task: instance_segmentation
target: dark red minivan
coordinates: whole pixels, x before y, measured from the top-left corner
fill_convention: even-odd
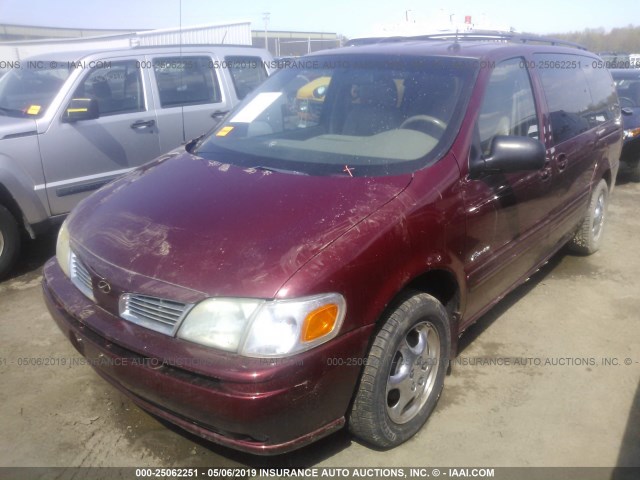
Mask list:
[[[45,266],[43,286],[47,305],[62,331],[102,376],[146,410],[216,443],[258,454],[275,454],[295,449],[348,425],[353,434],[378,447],[394,447],[417,433],[435,407],[460,334],[567,242],[583,255],[596,251],[601,241],[609,195],[614,186],[622,142],[621,113],[611,77],[596,56],[581,49],[504,35],[475,37],[368,40],[361,44],[301,58],[266,81],[207,136],[138,168],[89,197],[72,212],[60,231],[56,256]]]

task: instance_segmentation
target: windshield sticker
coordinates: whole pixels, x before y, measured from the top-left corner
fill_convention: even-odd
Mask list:
[[[39,105],[32,105],[28,107],[26,111],[26,114],[31,115],[38,115],[42,107]]]
[[[226,126],[222,128],[216,133],[216,136],[221,137],[223,137],[230,133],[234,128],[233,126]]]
[[[283,92],[264,92],[259,94],[252,100],[229,121],[232,123],[251,123],[265,110],[281,96]]]

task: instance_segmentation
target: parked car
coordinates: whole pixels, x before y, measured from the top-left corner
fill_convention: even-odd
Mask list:
[[[459,336],[502,298],[531,275],[565,244],[584,255],[597,251],[602,241],[608,200],[615,183],[622,142],[621,114],[609,71],[591,67],[599,58],[584,50],[504,35],[502,42],[469,40],[460,35],[449,39],[426,38],[375,42],[306,56],[300,68],[283,69],[265,81],[206,138],[138,168],[81,202],[60,230],[56,256],[44,268],[43,288],[47,306],[65,336],[101,375],[146,410],[214,442],[260,455],[291,451],[348,425],[353,434],[378,448],[395,447],[413,436],[430,416],[442,391],[449,360],[456,355]],[[302,79],[329,78],[317,118],[301,122],[295,106]]]
[[[633,174],[636,179],[640,180],[640,69],[612,69],[611,73],[615,82],[621,108],[624,130],[624,141],[621,156],[621,161]]]
[[[0,79],[0,277],[7,273],[19,252],[21,231],[33,238],[55,224],[59,225],[64,217],[81,199],[118,176],[210,130],[235,105],[267,77],[271,57],[266,51],[250,47],[199,45],[136,48],[96,52],[66,52],[27,59]]]

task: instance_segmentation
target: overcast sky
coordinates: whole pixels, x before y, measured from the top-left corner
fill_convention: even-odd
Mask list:
[[[471,0],[395,0],[379,2],[372,0],[100,0],[0,0],[0,23],[67,27],[145,29],[195,25],[241,20],[251,20],[253,29],[264,29],[263,12],[270,12],[269,30],[290,30],[335,32],[351,38],[370,34],[376,25],[400,22],[408,15],[418,20],[428,20],[454,14],[457,20],[462,21],[465,15],[471,15],[474,22],[482,18],[496,25],[513,27],[518,31],[535,33],[566,32],[601,27],[608,29],[627,26],[632,23],[640,24],[640,0],[585,0],[581,1],[541,0],[521,1]]]

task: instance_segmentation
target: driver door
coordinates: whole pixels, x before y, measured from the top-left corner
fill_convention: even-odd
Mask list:
[[[466,276],[470,292],[467,307],[468,319],[489,306],[489,302],[501,296],[541,261],[548,251],[548,244],[544,241],[548,231],[545,220],[550,208],[551,175],[548,169],[544,168],[538,171],[504,172],[487,173],[478,178],[466,178],[463,184],[463,194],[467,216],[467,242],[464,255]],[[523,59],[515,58],[500,63],[493,69],[484,96],[477,122],[470,157],[475,155],[490,156],[492,141],[497,135],[522,136],[539,139],[540,123],[530,79],[526,69],[522,67]]]
[[[100,118],[69,123],[63,121],[64,109],[60,111],[48,130],[39,137],[47,194],[52,215],[67,213],[83,198],[125,172],[154,158],[160,154],[159,139],[155,112],[148,97],[148,74],[140,68],[140,62],[135,58],[106,60],[102,64],[105,68],[92,68],[80,77],[64,104],[65,110],[72,98],[93,98],[97,100]]]

